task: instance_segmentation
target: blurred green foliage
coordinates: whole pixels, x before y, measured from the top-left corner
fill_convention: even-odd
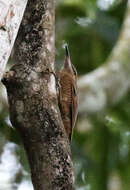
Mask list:
[[[72,155],[76,177],[76,186],[77,190],[130,190],[130,112],[130,96],[128,93],[121,101],[119,104],[99,115],[88,117],[86,116],[91,128],[88,130],[80,130],[80,121],[86,118],[80,114],[79,121],[77,126],[78,130],[75,130],[73,137],[72,147]],[[125,0],[113,0],[111,4],[106,8],[105,3],[103,9],[103,3],[111,1],[99,0],[57,0],[56,11],[56,66],[58,69],[62,66],[64,59],[64,50],[63,45],[68,42],[73,64],[75,65],[80,75],[87,73],[95,69],[105,62],[117,40],[120,32],[124,17],[127,1]],[[20,156],[20,160],[25,170],[29,171],[28,163],[26,158],[20,138],[15,129],[11,128],[6,120],[9,113],[1,113],[0,115],[0,137],[1,141],[0,152],[1,154],[3,145],[8,141],[14,142],[22,147],[16,154]],[[115,182],[116,186],[111,186]]]
[[[75,65],[77,69],[79,74],[83,74],[92,70],[101,65],[106,59],[116,42],[118,38],[124,15],[126,6],[126,1],[121,1],[112,6],[106,11],[100,9],[97,5],[97,0],[80,0],[75,2],[71,0],[69,1],[64,0],[61,4],[58,0],[56,12],[56,50],[57,58],[56,56],[57,65],[61,64],[60,61],[64,59],[64,50],[61,46],[65,43],[68,43],[70,48],[71,53],[72,61]]]
[[[88,117],[86,116],[91,126],[91,130],[80,131],[80,120],[86,119],[83,115],[79,116],[79,121],[77,125],[78,130],[74,132],[72,147],[72,153],[76,177],[76,183],[77,189],[88,190],[129,190],[130,188],[130,139],[130,133],[129,129],[130,125],[130,107],[129,102],[130,96],[128,95],[123,98],[119,104],[99,115]],[[85,74],[95,69],[105,62],[118,39],[125,13],[127,1],[112,1],[114,3],[109,4],[107,10],[105,4],[110,1],[92,0],[76,0],[78,1],[70,0],[65,0],[63,1],[57,1],[56,14],[56,63],[57,67],[61,67],[64,59],[64,49],[63,44],[68,42],[71,54],[72,62],[76,67],[79,75]],[[102,6],[104,1],[104,7]],[[115,186],[111,185],[115,183]]]

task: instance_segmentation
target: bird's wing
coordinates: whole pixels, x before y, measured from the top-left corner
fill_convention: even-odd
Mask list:
[[[72,129],[70,136],[70,140],[71,142],[72,132],[73,134],[73,129],[75,125],[77,117],[78,111],[78,97],[77,86],[76,85],[72,85],[72,97],[71,112],[71,131]]]

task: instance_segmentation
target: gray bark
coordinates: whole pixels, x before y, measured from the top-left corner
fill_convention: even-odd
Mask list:
[[[6,64],[10,55],[11,51],[15,41],[20,24],[22,19],[23,15],[27,2],[27,0],[0,0],[0,81],[5,70]]]
[[[54,11],[54,0],[29,0],[28,3],[15,46],[15,55],[16,65],[13,66],[9,72],[4,75],[3,82],[7,89],[10,113],[10,118],[13,125],[19,132],[23,141],[30,165],[33,185],[35,190],[59,190],[64,189],[69,190],[73,190],[74,178],[69,144],[61,118],[58,106],[54,70],[54,18],[55,20]]]

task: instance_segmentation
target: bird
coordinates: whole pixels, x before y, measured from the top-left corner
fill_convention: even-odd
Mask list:
[[[69,140],[69,142],[71,142],[73,131],[77,118],[78,110],[78,101],[77,82],[77,73],[76,69],[72,63],[71,62],[70,53],[67,45],[65,46],[66,54],[64,64],[64,65],[60,72],[59,73],[59,97],[58,99],[61,116],[64,126],[66,132]]]

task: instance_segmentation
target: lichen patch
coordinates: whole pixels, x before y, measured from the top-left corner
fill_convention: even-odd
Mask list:
[[[55,78],[53,74],[51,74],[50,79],[50,83],[49,81],[48,86],[50,94],[52,94],[56,95],[56,89]]]
[[[17,100],[15,105],[16,107],[16,112],[19,113],[23,113],[24,111],[24,105],[23,101],[19,100]]]

